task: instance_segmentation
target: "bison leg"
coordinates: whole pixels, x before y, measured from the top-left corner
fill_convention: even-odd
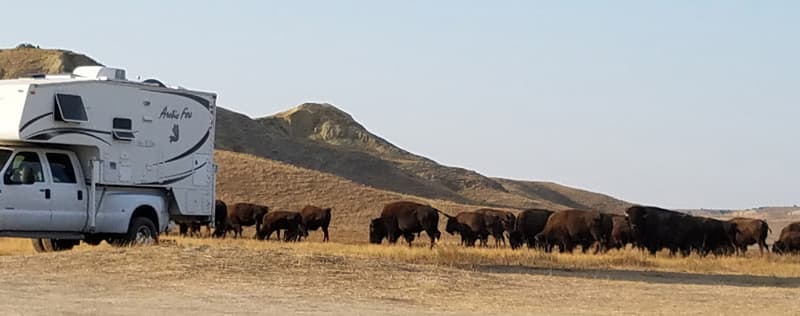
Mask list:
[[[404,238],[408,244],[409,247],[412,247],[412,243],[415,238],[414,234],[410,233],[408,233],[403,235]]]
[[[329,237],[328,226],[322,226],[323,236],[323,242],[325,242],[329,241]]]

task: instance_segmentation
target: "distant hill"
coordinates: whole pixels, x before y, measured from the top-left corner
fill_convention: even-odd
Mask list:
[[[75,67],[82,66],[101,65],[90,57],[65,50],[31,48],[18,48],[16,49],[0,49],[0,78],[4,79],[17,78],[34,74],[47,74],[70,73]]]
[[[227,110],[218,110],[218,125],[217,148],[251,154],[337,175],[347,179],[381,189],[428,198],[449,200],[454,202],[516,208],[529,208],[538,207],[558,209],[570,208],[593,209],[620,212],[631,204],[608,196],[571,188],[551,183],[490,178],[471,170],[441,165],[430,159],[406,151],[371,133],[350,115],[329,104],[305,103],[286,111],[262,118],[252,119],[244,115]]]
[[[521,209],[536,207],[556,209],[575,208],[620,212],[631,204],[608,196],[546,182],[520,181],[487,177],[471,170],[441,165],[430,159],[406,151],[371,133],[350,115],[330,104],[305,103],[278,114],[256,119],[222,108],[218,108],[216,145],[218,149],[249,154],[337,176],[355,183],[398,194],[471,205],[483,205]],[[0,78],[12,78],[35,73],[64,73],[82,65],[99,65],[94,59],[70,51],[32,48],[0,49]],[[220,160],[224,171],[228,168],[227,164],[238,164],[237,159],[246,156],[230,156],[234,158]],[[302,179],[283,178],[283,182],[302,181]],[[219,188],[224,191],[227,186],[223,185]],[[288,188],[293,183],[285,183]]]

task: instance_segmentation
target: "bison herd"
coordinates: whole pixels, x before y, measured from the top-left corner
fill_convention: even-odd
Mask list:
[[[277,210],[272,212],[268,206],[249,203],[236,203],[229,208],[222,200],[216,200],[215,209],[214,231],[211,235],[218,238],[225,238],[230,231],[235,239],[242,237],[243,227],[254,226],[256,230],[255,239],[269,240],[274,232],[280,240],[280,232],[284,232],[284,241],[299,241],[308,236],[308,230],[314,231],[321,229],[323,233],[323,241],[329,241],[329,227],[331,220],[331,208],[322,208],[314,206],[306,206],[299,211]],[[199,236],[203,223],[180,223],[180,235]],[[206,224],[209,231],[210,225]]]
[[[737,217],[726,221],[705,217],[700,217],[655,207],[632,205],[623,215],[583,210],[564,210],[528,209],[515,214],[508,211],[485,209],[449,215],[431,206],[412,202],[394,202],[386,205],[378,218],[371,219],[369,230],[369,241],[378,245],[385,239],[394,244],[402,236],[409,245],[422,231],[427,233],[432,248],[441,235],[438,229],[440,215],[446,218],[445,231],[452,235],[459,235],[463,246],[473,247],[478,243],[482,246],[487,246],[489,237],[494,237],[496,246],[506,243],[506,235],[511,248],[516,249],[525,246],[551,252],[557,247],[560,252],[573,252],[579,245],[584,253],[593,248],[595,253],[631,246],[654,254],[661,250],[668,250],[671,255],[679,254],[686,256],[693,252],[703,256],[711,254],[720,255],[745,254],[749,245],[758,245],[760,252],[769,251],[766,240],[771,230],[764,220]],[[800,253],[800,222],[789,225],[783,229],[778,240],[773,245],[772,249],[775,254]]]
[[[529,209],[516,213],[486,208],[449,215],[429,205],[406,201],[386,204],[379,217],[372,219],[369,224],[369,243],[380,244],[385,239],[394,244],[402,237],[409,245],[424,232],[428,235],[431,249],[441,237],[439,226],[440,215],[445,219],[445,232],[451,235],[458,235],[464,247],[487,246],[490,236],[494,239],[496,247],[508,245],[514,250],[525,246],[551,252],[557,247],[559,252],[573,252],[579,245],[584,253],[592,249],[596,253],[631,246],[653,254],[666,249],[672,255],[678,254],[686,256],[693,252],[703,256],[711,254],[718,255],[745,254],[749,246],[758,245],[760,253],[769,250],[766,240],[771,229],[764,220],[737,217],[729,220],[700,217],[656,207],[636,205],[628,208],[623,215],[584,210],[563,210]],[[306,205],[301,211],[271,210],[266,206],[248,203],[238,203],[228,207],[224,202],[216,200],[214,230],[210,235],[223,238],[232,233],[234,238],[241,237],[244,226],[256,226],[255,239],[269,240],[274,233],[285,241],[300,241],[308,236],[308,231],[322,230],[324,241],[329,241],[329,229],[332,209]],[[800,254],[800,221],[784,227],[771,251],[778,254]],[[199,235],[201,223],[182,223],[180,227],[181,234]]]

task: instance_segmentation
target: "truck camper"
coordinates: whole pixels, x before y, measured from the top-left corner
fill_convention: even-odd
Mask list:
[[[166,86],[157,80],[127,81],[124,70],[99,66],[77,67],[72,74],[41,76],[0,81],[0,230],[0,236],[32,238],[36,251],[53,251],[70,249],[82,241],[92,245],[105,241],[113,245],[144,244],[157,242],[159,233],[164,231],[171,220],[177,223],[214,223],[215,178],[214,151],[216,94]]]

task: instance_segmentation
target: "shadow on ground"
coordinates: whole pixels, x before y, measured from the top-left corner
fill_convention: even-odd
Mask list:
[[[643,282],[657,284],[715,285],[719,285],[743,287],[767,287],[790,288],[800,288],[800,278],[794,277],[778,277],[743,275],[721,274],[708,274],[673,272],[617,270],[613,269],[561,269],[526,267],[514,267],[498,265],[477,266],[463,267],[466,269],[488,273],[541,275],[546,276],[569,277],[600,280]]]

